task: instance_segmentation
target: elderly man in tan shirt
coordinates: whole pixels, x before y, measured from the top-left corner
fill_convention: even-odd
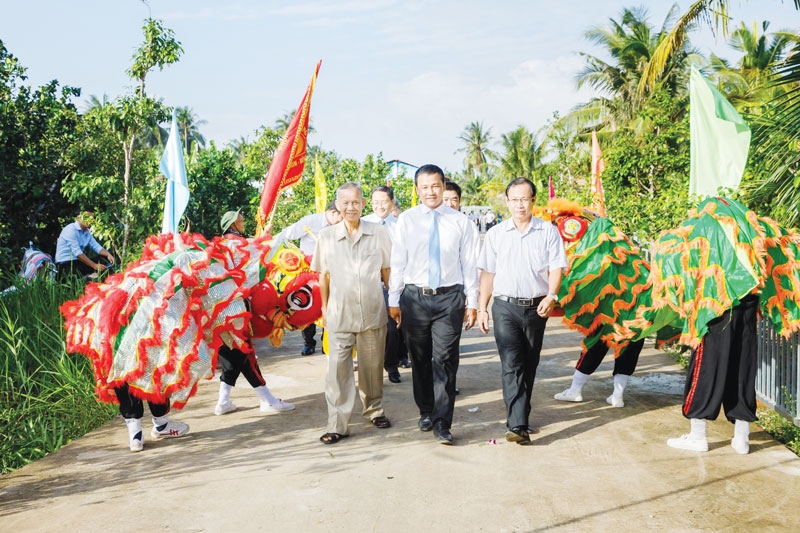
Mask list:
[[[385,305],[381,285],[388,286],[391,246],[391,241],[386,228],[360,219],[365,202],[359,184],[350,182],[340,186],[336,193],[336,206],[344,217],[343,221],[320,231],[310,269],[320,273],[319,281],[322,304],[322,318],[328,334],[329,357],[325,388],[328,416],[327,432],[319,439],[326,444],[333,444],[349,435],[348,425],[355,407],[356,397],[352,351],[355,346],[358,354],[358,390],[363,406],[363,414],[375,427],[383,429],[392,426],[382,409],[383,377],[383,359],[387,326]]]

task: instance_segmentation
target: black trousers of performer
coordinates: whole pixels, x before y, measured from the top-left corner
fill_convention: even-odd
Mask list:
[[[517,305],[495,298],[492,307],[492,313],[494,334],[501,362],[503,395],[507,410],[507,428],[529,425],[532,391],[539,360],[547,318],[541,317],[537,312],[537,307],[542,298],[535,298],[533,305],[527,307]]]
[[[127,383],[119,388],[113,389],[119,402],[119,411],[123,418],[130,419],[142,419],[144,412],[142,400],[131,395]],[[169,402],[163,404],[159,403],[155,403],[148,401],[148,407],[153,417],[159,417],[168,413],[170,409]]]
[[[388,293],[384,287],[384,297],[387,308],[387,327],[384,362],[384,368],[389,371],[397,370],[400,359],[400,351],[401,335],[395,321],[388,315]]]
[[[644,344],[644,339],[640,339],[625,346],[615,360],[614,365],[613,375],[621,374],[631,376],[635,370],[639,356]],[[608,345],[602,341],[598,341],[588,350],[582,353],[576,365],[576,369],[585,374],[592,374],[598,367],[609,350]]]
[[[412,360],[412,374],[414,398],[421,415],[429,415],[434,423],[442,419],[449,428],[452,422],[455,398],[456,376],[459,363],[459,346],[465,310],[465,297],[462,284],[439,289],[438,295],[425,296],[418,287],[407,284],[400,298],[400,306],[402,314],[402,329]]]
[[[302,335],[304,342],[304,346],[310,348],[316,348],[316,341],[314,337],[316,333],[316,324],[312,323],[304,329],[302,331]]]
[[[240,374],[244,375],[250,385],[254,388],[265,385],[266,383],[261,373],[254,351],[246,353],[234,348],[230,348],[223,344],[220,348],[218,353],[222,371],[220,377],[221,381],[233,387],[235,384]],[[252,351],[252,343],[250,346]]]
[[[750,295],[741,300],[740,304],[709,323],[709,329],[698,348],[692,352],[684,393],[683,413],[684,417],[713,420],[717,418],[721,405],[724,406],[726,418],[731,422],[742,420],[750,422],[756,421],[755,383],[757,360],[757,341],[756,332],[757,322],[758,296]]]

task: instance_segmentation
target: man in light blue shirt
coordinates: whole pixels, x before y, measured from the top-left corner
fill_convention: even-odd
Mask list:
[[[85,211],[78,216],[74,222],[64,227],[58,238],[55,257],[55,261],[59,274],[78,273],[86,275],[105,270],[106,266],[89,258],[84,252],[87,246],[97,254],[106,258],[112,264],[116,263],[113,256],[98,243],[89,230],[93,220],[93,212]]]

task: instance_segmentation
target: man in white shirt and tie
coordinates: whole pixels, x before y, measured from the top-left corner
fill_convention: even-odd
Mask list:
[[[506,203],[513,217],[493,227],[487,232],[478,265],[481,270],[478,324],[483,333],[488,333],[489,325],[488,305],[490,297],[494,296],[492,311],[495,338],[501,360],[503,395],[507,410],[507,440],[521,444],[529,443],[532,388],[539,360],[546,322],[555,305],[564,269],[568,266],[563,243],[555,227],[551,224],[532,216],[531,211],[536,195],[535,185],[529,179],[519,178],[510,182],[505,191]]]
[[[384,358],[384,367],[388,375],[389,381],[393,383],[401,383],[401,377],[397,366],[409,367],[407,359],[401,364],[400,351],[400,333],[395,322],[388,315],[388,292],[384,286],[383,290],[385,302],[387,306],[387,324],[386,344]],[[395,200],[392,188],[381,184],[373,190],[371,196],[372,213],[363,217],[362,220],[382,225],[386,228],[391,238],[393,235],[393,228],[398,219],[390,212]]]
[[[300,240],[300,250],[306,255],[313,255],[319,233],[324,227],[332,226],[340,222],[343,218],[336,206],[335,201],[331,201],[324,213],[316,213],[302,217],[300,220],[282,230],[275,238],[275,240]],[[316,325],[312,323],[302,331],[304,347],[300,354],[305,356],[314,354],[316,345],[314,337],[316,333]]]
[[[475,323],[478,291],[476,263],[479,245],[477,232],[466,216],[443,204],[444,173],[437,165],[423,165],[415,174],[415,185],[421,204],[402,213],[395,226],[389,292],[390,316],[402,327],[411,356],[414,397],[420,412],[419,428],[423,431],[433,430],[438,443],[452,444],[451,426],[455,399],[456,375],[459,362],[459,344],[463,323],[468,330]]]

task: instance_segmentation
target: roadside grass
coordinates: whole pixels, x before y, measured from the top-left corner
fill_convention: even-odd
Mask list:
[[[758,424],[769,434],[779,442],[783,444],[796,455],[800,456],[800,427],[795,426],[792,422],[774,410],[766,407],[759,407],[757,411]],[[691,351],[686,348],[676,344],[663,346],[664,351],[679,365],[685,370],[689,366]]]
[[[8,277],[2,280],[2,286],[15,286],[16,290],[4,292],[0,298],[0,473],[9,472],[53,452],[63,445],[97,427],[112,417],[116,411],[113,406],[97,402],[94,392],[94,379],[90,362],[84,355],[66,353],[63,320],[58,308],[64,301],[78,297],[83,292],[84,284],[78,280],[63,284],[39,280],[27,286],[17,278]]]

